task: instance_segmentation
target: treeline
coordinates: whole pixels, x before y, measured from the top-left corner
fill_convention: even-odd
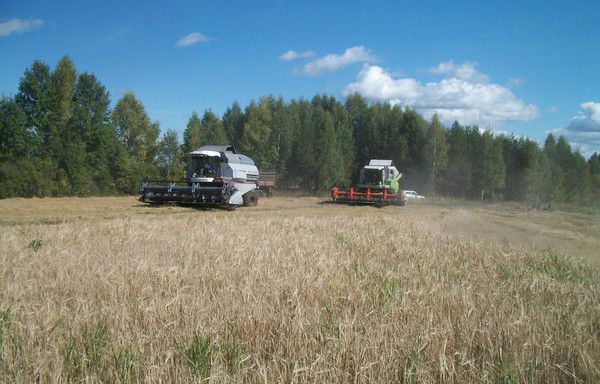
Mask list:
[[[302,99],[285,102],[281,98],[263,97],[243,108],[235,101],[221,117],[208,110],[201,115],[193,112],[181,138],[172,129],[161,134],[159,123],[150,120],[141,102],[131,93],[127,93],[111,108],[110,94],[92,73],[78,73],[69,57],[63,57],[53,69],[38,60],[21,76],[17,95],[0,99],[0,197],[132,194],[139,180],[180,179],[183,175],[183,154],[206,144],[233,144],[239,151],[252,157],[261,169],[277,169],[280,185],[314,192],[326,190],[335,185],[350,185],[355,179],[359,168],[373,158],[392,159],[403,174],[402,186],[432,195],[437,194],[473,199],[503,199],[542,203],[559,202],[586,203],[600,196],[600,157],[596,153],[588,160],[572,149],[564,137],[549,135],[542,147],[530,139],[504,135],[494,135],[491,131],[455,123],[447,130],[435,116],[428,121],[413,109],[382,103],[370,104],[358,94],[348,96],[343,103],[330,96],[316,96],[310,101]]]

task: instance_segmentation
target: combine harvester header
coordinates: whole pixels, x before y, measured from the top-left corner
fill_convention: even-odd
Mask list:
[[[399,205],[401,206],[406,204],[406,198],[403,192],[399,188],[399,181],[402,175],[393,164],[392,160],[384,160],[372,159],[369,163],[361,169],[359,177],[359,185],[353,186],[348,190],[341,189],[336,186],[332,191],[333,202],[349,204],[371,204],[380,207],[388,205]]]

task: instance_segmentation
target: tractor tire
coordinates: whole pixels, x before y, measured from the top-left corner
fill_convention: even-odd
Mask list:
[[[246,207],[253,207],[257,205],[258,204],[258,200],[259,198],[256,192],[257,191],[252,190],[243,195],[243,205]]]

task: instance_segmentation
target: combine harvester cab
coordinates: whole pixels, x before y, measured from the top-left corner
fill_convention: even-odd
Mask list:
[[[240,205],[249,206],[255,206],[258,202],[257,190],[259,183],[259,172],[252,159],[242,154],[237,154],[233,146],[203,146],[196,151],[190,152],[187,157],[186,178],[182,181],[144,181],[139,184],[140,201],[155,204],[172,203],[221,207],[233,209]]]
[[[391,160],[382,160],[372,159],[369,163],[361,169],[359,177],[359,184],[351,187],[347,191],[334,186],[332,193],[333,202],[351,204],[368,204],[380,207],[391,205],[406,205],[406,198],[403,192],[399,188],[399,181],[402,175],[393,164]]]

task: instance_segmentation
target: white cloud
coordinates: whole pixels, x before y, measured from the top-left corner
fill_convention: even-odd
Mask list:
[[[444,62],[435,67],[430,69],[431,73],[437,74],[444,75],[448,77],[452,77],[463,80],[480,83],[488,83],[490,78],[486,75],[479,72],[476,68],[476,63],[465,62],[465,63],[458,65],[451,61],[447,61],[449,62]]]
[[[279,56],[279,60],[285,61],[289,61],[294,60],[300,58],[309,58],[314,56],[317,54],[313,51],[310,51],[298,52],[294,50],[290,50],[286,52]]]
[[[365,65],[358,75],[357,81],[349,84],[343,91],[344,96],[356,92],[373,101],[388,101],[393,104],[398,104],[415,108],[428,117],[437,112],[441,120],[446,123],[450,123],[457,119],[460,123],[484,125],[507,121],[524,121],[533,119],[538,115],[539,109],[534,105],[527,105],[513,94],[509,89],[498,84],[491,83],[488,76],[477,71],[474,64],[469,63],[456,65],[452,62],[445,62],[432,69],[433,72],[445,75],[444,79],[439,82],[433,82],[425,84],[416,79],[408,77],[395,77],[382,67]]]
[[[41,27],[44,25],[44,21],[40,19],[32,19],[24,20],[16,18],[0,24],[0,36],[8,36],[12,34],[17,34],[22,33],[36,29]]]
[[[201,42],[205,42],[209,41],[209,38],[205,35],[201,33],[197,32],[194,32],[187,35],[178,40],[176,44],[176,47],[186,47],[194,45]]]
[[[573,146],[586,156],[590,156],[594,152],[600,152],[600,102],[589,102],[581,103],[579,113],[571,119],[570,123],[566,128],[555,130],[555,134],[563,135]]]
[[[548,109],[550,113],[555,114],[558,112],[559,112],[559,108],[555,106],[550,106],[549,109]]]
[[[304,75],[311,76],[317,76],[329,73],[334,72],[352,63],[361,63],[376,62],[377,58],[368,50],[363,46],[356,46],[345,50],[344,54],[329,54],[311,61],[303,66],[301,71]]]

